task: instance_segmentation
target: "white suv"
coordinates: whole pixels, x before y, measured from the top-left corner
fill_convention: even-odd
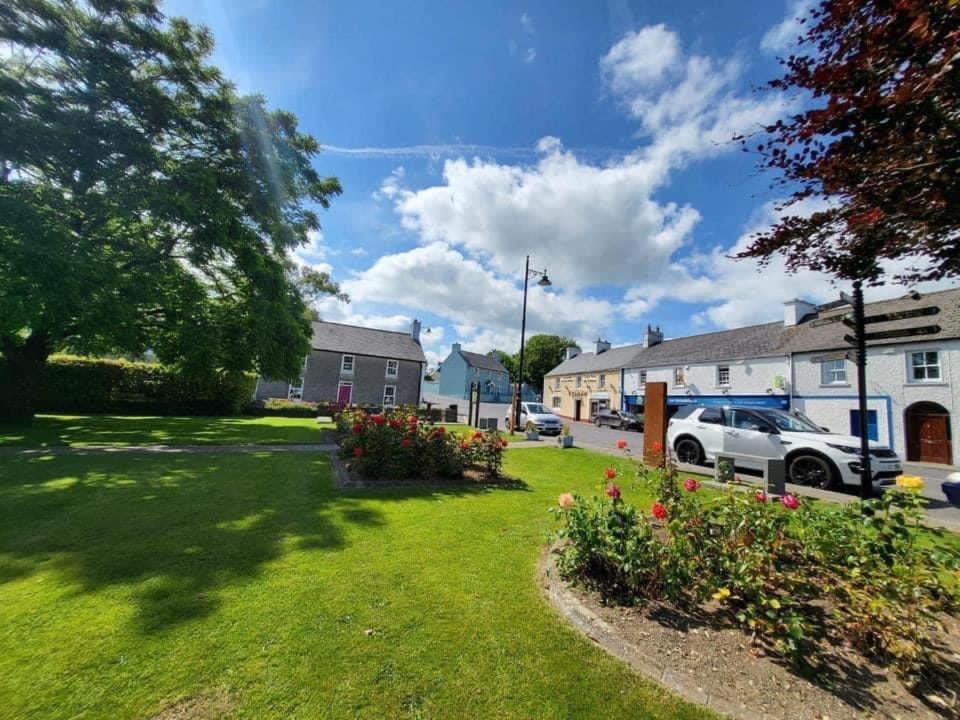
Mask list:
[[[860,441],[857,437],[833,433],[816,425],[800,413],[789,413],[774,409],[730,406],[710,407],[688,405],[681,408],[668,423],[667,442],[680,462],[695,464],[714,461],[717,455],[726,453],[745,456],[737,461],[737,467],[762,469],[762,458],[785,458],[787,482],[823,488],[831,488],[860,483]],[[871,468],[874,485],[891,483],[901,472],[900,460],[894,451],[875,442],[870,442]]]

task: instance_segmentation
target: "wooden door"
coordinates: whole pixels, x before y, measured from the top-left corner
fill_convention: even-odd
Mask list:
[[[581,421],[581,414],[582,400],[577,399],[576,401],[575,399],[574,418],[575,421]]]
[[[948,434],[947,416],[941,415],[918,415],[915,420],[917,427],[917,448],[920,461],[934,463],[949,464],[951,460],[951,449]]]

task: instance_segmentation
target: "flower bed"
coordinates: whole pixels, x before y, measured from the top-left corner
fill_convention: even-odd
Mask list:
[[[502,452],[507,443],[501,439],[496,431],[474,431],[462,436],[449,432],[443,427],[424,422],[409,410],[400,408],[373,415],[359,410],[342,412],[337,418],[337,426],[341,436],[340,445],[341,457],[349,461],[350,471],[366,478],[448,480],[462,479],[467,474],[485,479],[499,478],[502,466]]]
[[[618,485],[609,483],[602,495],[587,499],[564,492],[554,510],[562,524],[557,536],[564,543],[556,563],[565,579],[599,592],[605,601],[629,605],[653,599],[687,611],[709,611],[728,625],[742,627],[755,643],[790,660],[804,670],[817,674],[824,646],[854,647],[864,657],[896,670],[908,683],[923,684],[925,692],[952,693],[941,673],[952,662],[939,654],[943,618],[958,611],[960,562],[955,554],[922,543],[920,525],[924,502],[914,488],[897,487],[878,499],[839,508],[818,504],[788,494],[774,501],[762,491],[746,493],[731,487],[720,495],[704,493],[695,478],[681,478],[669,461],[653,469],[637,466],[637,481],[646,485],[655,497],[648,514],[624,501]]]

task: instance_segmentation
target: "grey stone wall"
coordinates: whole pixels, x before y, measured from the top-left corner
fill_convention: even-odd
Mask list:
[[[262,400],[277,398],[288,399],[289,384],[287,381],[269,380],[261,378],[256,389],[256,400]]]
[[[314,402],[332,402],[337,400],[338,388],[341,380],[353,382],[352,403],[382,405],[385,385],[394,385],[397,389],[397,404],[416,404],[419,400],[419,395],[422,367],[419,362],[399,360],[398,378],[386,378],[387,358],[355,355],[353,374],[340,374],[342,353],[313,350],[308,361],[304,381],[303,400]]]

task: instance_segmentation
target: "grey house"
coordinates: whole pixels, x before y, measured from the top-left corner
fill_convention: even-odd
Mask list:
[[[414,320],[410,332],[395,332],[329,322],[313,322],[312,352],[306,357],[302,374],[298,382],[291,383],[283,381],[259,379],[256,391],[256,399],[283,398],[313,402],[338,402],[343,405],[356,404],[389,406],[420,403],[422,382],[426,361],[420,342],[420,321]]]

